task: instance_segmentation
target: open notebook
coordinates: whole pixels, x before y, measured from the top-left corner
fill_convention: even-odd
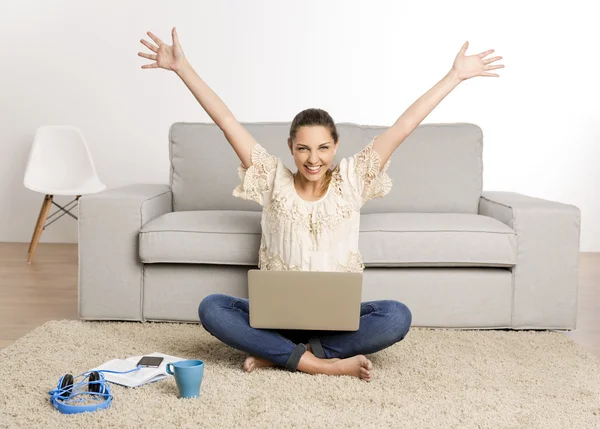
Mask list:
[[[158,381],[164,378],[168,375],[166,371],[166,364],[187,359],[185,359],[156,352],[149,354],[129,357],[125,359],[113,359],[97,367],[90,370],[106,370],[123,372],[135,369],[138,361],[144,356],[158,356],[164,358],[159,367],[155,368],[143,368],[126,374],[102,373],[107,381],[113,383],[128,387],[137,387],[149,383]]]

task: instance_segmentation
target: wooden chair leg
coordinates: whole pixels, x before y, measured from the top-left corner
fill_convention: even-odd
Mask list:
[[[29,248],[28,253],[28,257],[27,262],[31,264],[40,238],[42,234],[47,217],[52,204],[53,199],[53,195],[46,195],[42,204],[36,225],[33,234],[31,242]]]

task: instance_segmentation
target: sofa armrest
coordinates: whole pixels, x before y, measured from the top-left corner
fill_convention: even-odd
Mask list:
[[[172,194],[169,185],[132,185],[84,196],[79,199],[79,284],[78,309],[80,319],[107,320],[142,320],[142,295],[143,265],[139,259],[138,241],[139,231],[144,224],[161,215],[172,211]]]
[[[545,326],[548,329],[576,329],[577,314],[580,231],[580,209],[575,206],[532,197],[512,192],[487,191],[482,193],[479,203],[479,214],[492,217],[513,228],[517,234],[517,263],[513,269],[513,290],[512,327],[525,329]]]

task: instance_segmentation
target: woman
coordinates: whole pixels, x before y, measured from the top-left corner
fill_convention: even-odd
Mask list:
[[[154,54],[137,53],[142,57],[156,61],[143,69],[161,68],[175,72],[222,131],[241,161],[238,171],[241,182],[233,191],[234,196],[254,201],[262,205],[262,234],[258,267],[269,270],[309,270],[362,272],[364,268],[358,246],[360,207],[370,199],[384,197],[392,187],[387,173],[392,153],[453,88],[463,81],[475,76],[499,76],[485,71],[505,67],[487,65],[502,58],[482,59],[494,50],[471,56],[464,56],[469,42],[464,44],[447,75],[423,96],[407,109],[394,125],[376,137],[360,152],[333,165],[339,142],[336,127],[330,115],[321,109],[307,109],[297,115],[292,122],[288,145],[298,171],[292,174],[279,159],[269,154],[237,120],[223,102],[200,78],[186,60],[174,27],[170,46],[150,32],[146,33],[157,45],[141,40]],[[212,293],[199,304],[199,317],[205,329],[214,336],[232,347],[250,353],[242,366],[248,373],[257,367],[278,366],[313,374],[348,375],[371,381],[373,365],[364,355],[377,352],[402,340],[408,332],[412,319],[411,311],[403,303],[392,300],[361,302],[359,330],[353,332],[256,329],[249,326],[248,299]]]

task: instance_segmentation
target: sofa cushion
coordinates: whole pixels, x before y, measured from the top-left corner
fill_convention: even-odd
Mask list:
[[[449,213],[380,213],[380,214],[362,214],[359,241],[359,247],[366,266],[446,266],[501,266],[510,267],[516,265],[517,237],[513,229],[491,217],[471,214]]]
[[[478,215],[454,213],[376,213],[361,215],[359,246],[365,266],[501,266],[510,267],[515,265],[517,237],[513,229],[494,218]],[[261,235],[261,212],[229,210],[176,211],[165,214],[145,224],[139,233],[139,252],[141,261],[145,263],[189,263],[257,266]]]
[[[139,236],[139,248],[141,261],[145,263],[158,263],[162,262],[242,265],[257,264],[261,235],[261,212],[227,210],[223,211],[213,210],[195,211],[173,212],[161,216],[146,224],[141,228]]]
[[[372,200],[361,209],[362,213],[466,213],[477,214],[479,201],[482,191],[482,172],[483,132],[478,125],[467,123],[455,123],[441,124],[430,123],[419,125],[393,153],[388,173],[393,184],[391,191],[386,197]],[[260,211],[262,207],[254,202],[233,197],[232,192],[239,183],[237,169],[240,161],[218,126],[213,123],[174,123],[169,131],[171,171],[170,178],[173,194],[173,211],[204,210],[237,210]],[[249,133],[271,154],[277,157],[292,171],[297,170],[287,144],[291,122],[272,122],[267,123],[242,123]],[[362,150],[373,138],[386,130],[388,126],[374,126],[349,123],[338,123],[339,145],[335,159],[335,163]]]

